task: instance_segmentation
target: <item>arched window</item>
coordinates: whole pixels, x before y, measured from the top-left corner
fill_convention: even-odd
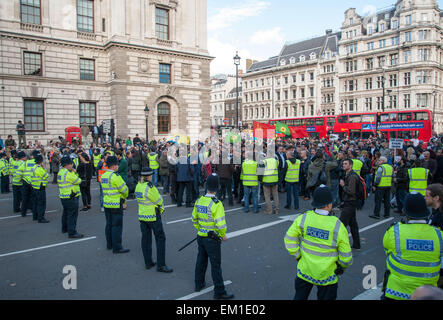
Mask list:
[[[170,112],[170,106],[167,102],[163,102],[158,105],[157,109],[158,113],[158,134],[166,134],[170,132],[171,123]]]

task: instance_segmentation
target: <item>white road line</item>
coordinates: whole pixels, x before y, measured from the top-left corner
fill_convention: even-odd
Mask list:
[[[1,217],[0,216],[0,220],[15,218],[22,217],[19,213],[18,215],[11,216]],[[51,210],[49,211],[44,212],[46,213],[50,213],[58,211],[59,210]]]
[[[373,228],[377,226],[385,223],[390,221],[394,219],[393,217],[386,219],[377,223],[370,225],[361,229],[359,229],[359,232],[362,232]]]
[[[196,297],[210,292],[214,290],[214,286],[211,286],[211,287],[204,289],[199,292],[195,292],[186,296],[176,299],[177,300],[188,300]],[[233,283],[229,280],[226,281],[224,281],[224,285],[226,286]]]
[[[382,294],[382,288],[383,282],[381,282],[381,283],[377,285],[377,288],[369,289],[358,295],[351,300],[380,300],[380,298]]]
[[[4,254],[0,254],[0,258],[3,257],[24,253],[40,250],[55,247],[70,244],[84,241],[91,240],[96,238],[96,236],[92,236],[94,237],[83,238],[83,239],[76,240],[60,243],[35,248],[19,251],[12,252]]]

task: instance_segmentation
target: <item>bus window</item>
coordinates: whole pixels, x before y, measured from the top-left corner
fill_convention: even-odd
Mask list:
[[[389,117],[389,121],[396,121],[397,119],[397,113],[390,113]]]
[[[386,140],[389,139],[388,136],[389,132],[387,131],[382,131],[381,134],[381,138]]]
[[[309,135],[310,137],[315,139],[319,139],[319,133],[315,132],[311,133],[309,133]]]
[[[315,121],[315,126],[323,126],[324,124],[324,118],[316,118]]]
[[[350,115],[349,118],[348,123],[360,123],[361,121],[361,116],[359,115]]]
[[[330,126],[334,126],[335,124],[335,118],[327,118],[327,125]]]
[[[373,114],[369,114],[365,115],[362,115],[362,123],[374,123],[376,122],[375,117],[375,115]]]
[[[380,121],[383,122],[388,122],[389,120],[389,114],[385,113],[386,114],[381,114],[381,116]]]
[[[368,139],[375,134],[372,132],[362,132],[362,138],[364,139]]]
[[[339,116],[337,119],[338,123],[348,123],[348,116]]]
[[[361,137],[361,130],[349,130],[349,135],[350,139],[360,139]]]
[[[398,117],[398,121],[411,121],[412,119],[412,113],[399,113]]]
[[[309,126],[314,126],[314,119],[306,119],[306,125]]]
[[[300,126],[300,120],[299,119],[295,119],[293,120],[294,126]]]
[[[412,131],[398,131],[397,134],[397,138],[402,139],[412,139],[411,132]],[[392,131],[391,134],[392,136]]]
[[[429,120],[429,118],[428,113],[424,112],[415,112],[414,115],[414,120]]]

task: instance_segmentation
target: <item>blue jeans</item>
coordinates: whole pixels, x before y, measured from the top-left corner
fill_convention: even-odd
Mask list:
[[[337,207],[340,203],[339,192],[339,180],[335,179],[331,179],[331,182],[330,189],[332,193],[333,203],[333,207]]]
[[[397,188],[395,195],[397,203],[397,209],[400,211],[402,211],[404,205],[404,201],[406,196],[408,193],[408,191],[404,189],[401,189]]]
[[[100,190],[100,207],[103,208],[103,191],[101,183],[99,184]]]
[[[365,177],[366,189],[368,194],[370,193],[371,187],[372,176],[371,174],[367,174]]]
[[[290,207],[292,202],[292,195],[294,198],[294,208],[297,209],[299,208],[299,183],[290,183],[286,182],[286,184],[287,200],[286,205]]]
[[[154,171],[152,182],[157,188],[158,184],[158,169],[154,169],[153,171]]]
[[[259,211],[258,204],[258,190],[259,190],[258,186],[244,186],[244,209],[245,211],[249,211],[249,202],[250,194],[252,194],[252,203],[254,212],[258,212]]]

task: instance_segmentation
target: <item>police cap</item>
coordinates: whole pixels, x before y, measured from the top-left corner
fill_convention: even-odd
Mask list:
[[[313,194],[313,199],[312,203],[311,203],[314,208],[323,208],[332,203],[333,201],[332,194],[329,188],[330,187],[328,187],[324,185],[321,185],[317,188],[316,188]]]
[[[64,167],[67,165],[72,164],[73,164],[73,163],[72,159],[68,156],[63,156],[60,161],[61,166]]]
[[[210,175],[207,180],[207,187],[208,191],[212,192],[216,192],[219,190],[220,184],[220,180],[218,175],[214,173]]]
[[[418,193],[410,193],[408,194],[407,194],[404,201],[405,201],[404,207],[403,209],[403,213],[410,218],[417,219],[421,219],[426,218],[429,216],[429,212],[427,208],[425,199],[422,194]]]
[[[108,167],[109,168],[115,165],[119,165],[117,157],[113,156],[109,156],[106,161],[106,163]]]
[[[38,164],[42,163],[43,161],[43,156],[41,154],[37,154],[34,159],[35,159],[35,163]]]
[[[150,176],[154,174],[154,171],[149,167],[143,167],[140,173],[141,176]]]

